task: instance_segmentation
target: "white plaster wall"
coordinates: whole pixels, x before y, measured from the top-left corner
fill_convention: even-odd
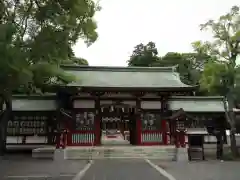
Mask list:
[[[141,108],[144,109],[161,109],[161,102],[159,101],[141,101]]]
[[[169,109],[172,110],[179,110],[181,107],[184,111],[189,112],[224,112],[224,106],[222,101],[216,100],[170,100],[169,103]]]
[[[95,101],[93,100],[75,100],[73,103],[73,107],[76,108],[95,108]]]
[[[17,100],[13,100],[12,103],[12,107],[13,111],[45,111],[56,110],[57,106],[56,101],[54,100],[37,100],[19,99]]]

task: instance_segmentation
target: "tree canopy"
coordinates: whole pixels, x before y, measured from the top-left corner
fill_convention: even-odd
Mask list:
[[[156,47],[154,42],[150,42],[145,45],[143,44],[142,43],[136,46],[135,47],[131,56],[129,60],[127,61],[128,65],[129,66],[133,66],[146,67],[151,66],[159,60],[158,53],[158,51]]]
[[[202,30],[210,30],[213,34],[213,41],[211,42],[208,41],[204,42],[198,41],[194,43],[200,45],[195,48],[198,50],[203,51],[207,54],[215,59],[216,64],[212,63],[205,68],[202,77],[204,79],[220,79],[219,81],[211,80],[207,81],[218,84],[212,84],[207,86],[204,80],[200,81],[204,83],[201,84],[203,89],[205,88],[209,91],[216,91],[216,86],[228,86],[226,87],[234,86],[236,82],[235,81],[237,62],[236,63],[237,58],[240,53],[240,20],[239,7],[234,5],[229,13],[222,16],[220,16],[218,20],[210,20],[206,23],[201,25]],[[213,76],[209,76],[209,66],[223,67],[227,73],[223,74],[217,73]],[[226,89],[225,94],[227,93],[228,89]],[[217,71],[213,68],[212,69],[213,71]],[[224,82],[226,84],[220,84]]]
[[[237,66],[237,58],[240,54],[240,6],[233,6],[229,13],[221,16],[216,20],[210,20],[204,24],[200,25],[202,30],[210,30],[213,36],[213,40],[204,42],[198,41],[194,43],[199,45],[196,46],[196,50],[203,51],[208,55],[212,57],[216,61],[206,64],[202,74],[200,82],[201,88],[206,90],[210,93],[223,95],[226,99],[225,102],[226,116],[231,128],[230,129],[231,145],[231,149],[234,156],[238,156],[238,151],[236,145],[235,132],[236,134],[236,120],[235,115],[233,109],[235,105],[234,101],[237,99],[239,86],[239,70]]]
[[[204,64],[210,59],[207,55],[199,52],[187,53],[169,52],[163,56],[162,57],[158,55],[158,51],[154,42],[150,42],[146,45],[140,44],[135,47],[133,52],[128,61],[128,66],[132,66],[153,67],[151,66],[157,67],[176,66],[181,78],[184,83],[189,84],[195,85],[199,83],[200,73],[203,69]]]
[[[6,104],[6,110],[1,114],[0,125],[0,153],[2,153],[6,126],[11,110],[11,96],[13,91],[20,88],[31,93],[36,87],[40,88],[49,84],[58,83],[65,83],[74,81],[74,77],[65,74],[63,70],[60,68],[60,64],[64,61],[68,60],[78,64],[88,64],[84,59],[75,58],[72,48],[79,38],[83,39],[88,46],[94,43],[98,37],[97,30],[97,26],[94,17],[96,11],[100,10],[99,5],[92,0],[5,0],[0,0],[0,87],[0,105]]]
[[[42,82],[49,82],[53,77],[64,81],[71,81],[73,79],[64,75],[59,66],[62,62],[68,60],[74,62],[71,64],[88,64],[86,60],[74,57],[72,47],[76,42],[80,38],[84,39],[87,44],[90,45],[96,40],[98,36],[96,30],[97,26],[94,17],[95,12],[99,10],[99,6],[94,1],[88,0],[57,1],[43,0],[24,0],[20,1],[12,0],[0,0],[0,23],[0,33],[0,83],[2,88],[10,92],[20,85],[29,87],[29,83],[32,84]]]

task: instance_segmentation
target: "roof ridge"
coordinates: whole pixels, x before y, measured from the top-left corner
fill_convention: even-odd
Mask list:
[[[61,69],[62,68],[65,70],[71,70],[76,71],[80,70],[89,71],[121,71],[125,72],[129,71],[144,72],[175,72],[176,66],[162,67],[133,67],[115,66],[95,66],[77,65],[61,65]]]

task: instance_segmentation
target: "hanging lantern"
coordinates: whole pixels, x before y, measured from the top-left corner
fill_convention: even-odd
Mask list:
[[[110,108],[110,112],[113,112],[114,111],[114,107],[112,105]]]

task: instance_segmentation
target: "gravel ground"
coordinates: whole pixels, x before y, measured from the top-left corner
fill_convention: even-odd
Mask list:
[[[152,160],[150,161],[159,166],[176,178],[176,180],[239,180],[240,178],[240,172],[239,168],[240,166],[240,162],[228,161],[223,162],[217,161],[212,161],[190,162],[162,162],[158,160]]]
[[[72,179],[79,171],[84,168],[87,163],[87,161],[75,160],[65,160],[61,161],[64,163],[59,163],[55,161],[51,160],[34,159],[30,157],[32,156],[26,155],[8,155],[10,156],[6,156],[0,160],[0,179],[17,180],[40,180],[45,179],[43,180],[49,179],[68,180]],[[27,177],[31,177],[32,178],[27,178]],[[38,178],[35,176],[39,176]]]

